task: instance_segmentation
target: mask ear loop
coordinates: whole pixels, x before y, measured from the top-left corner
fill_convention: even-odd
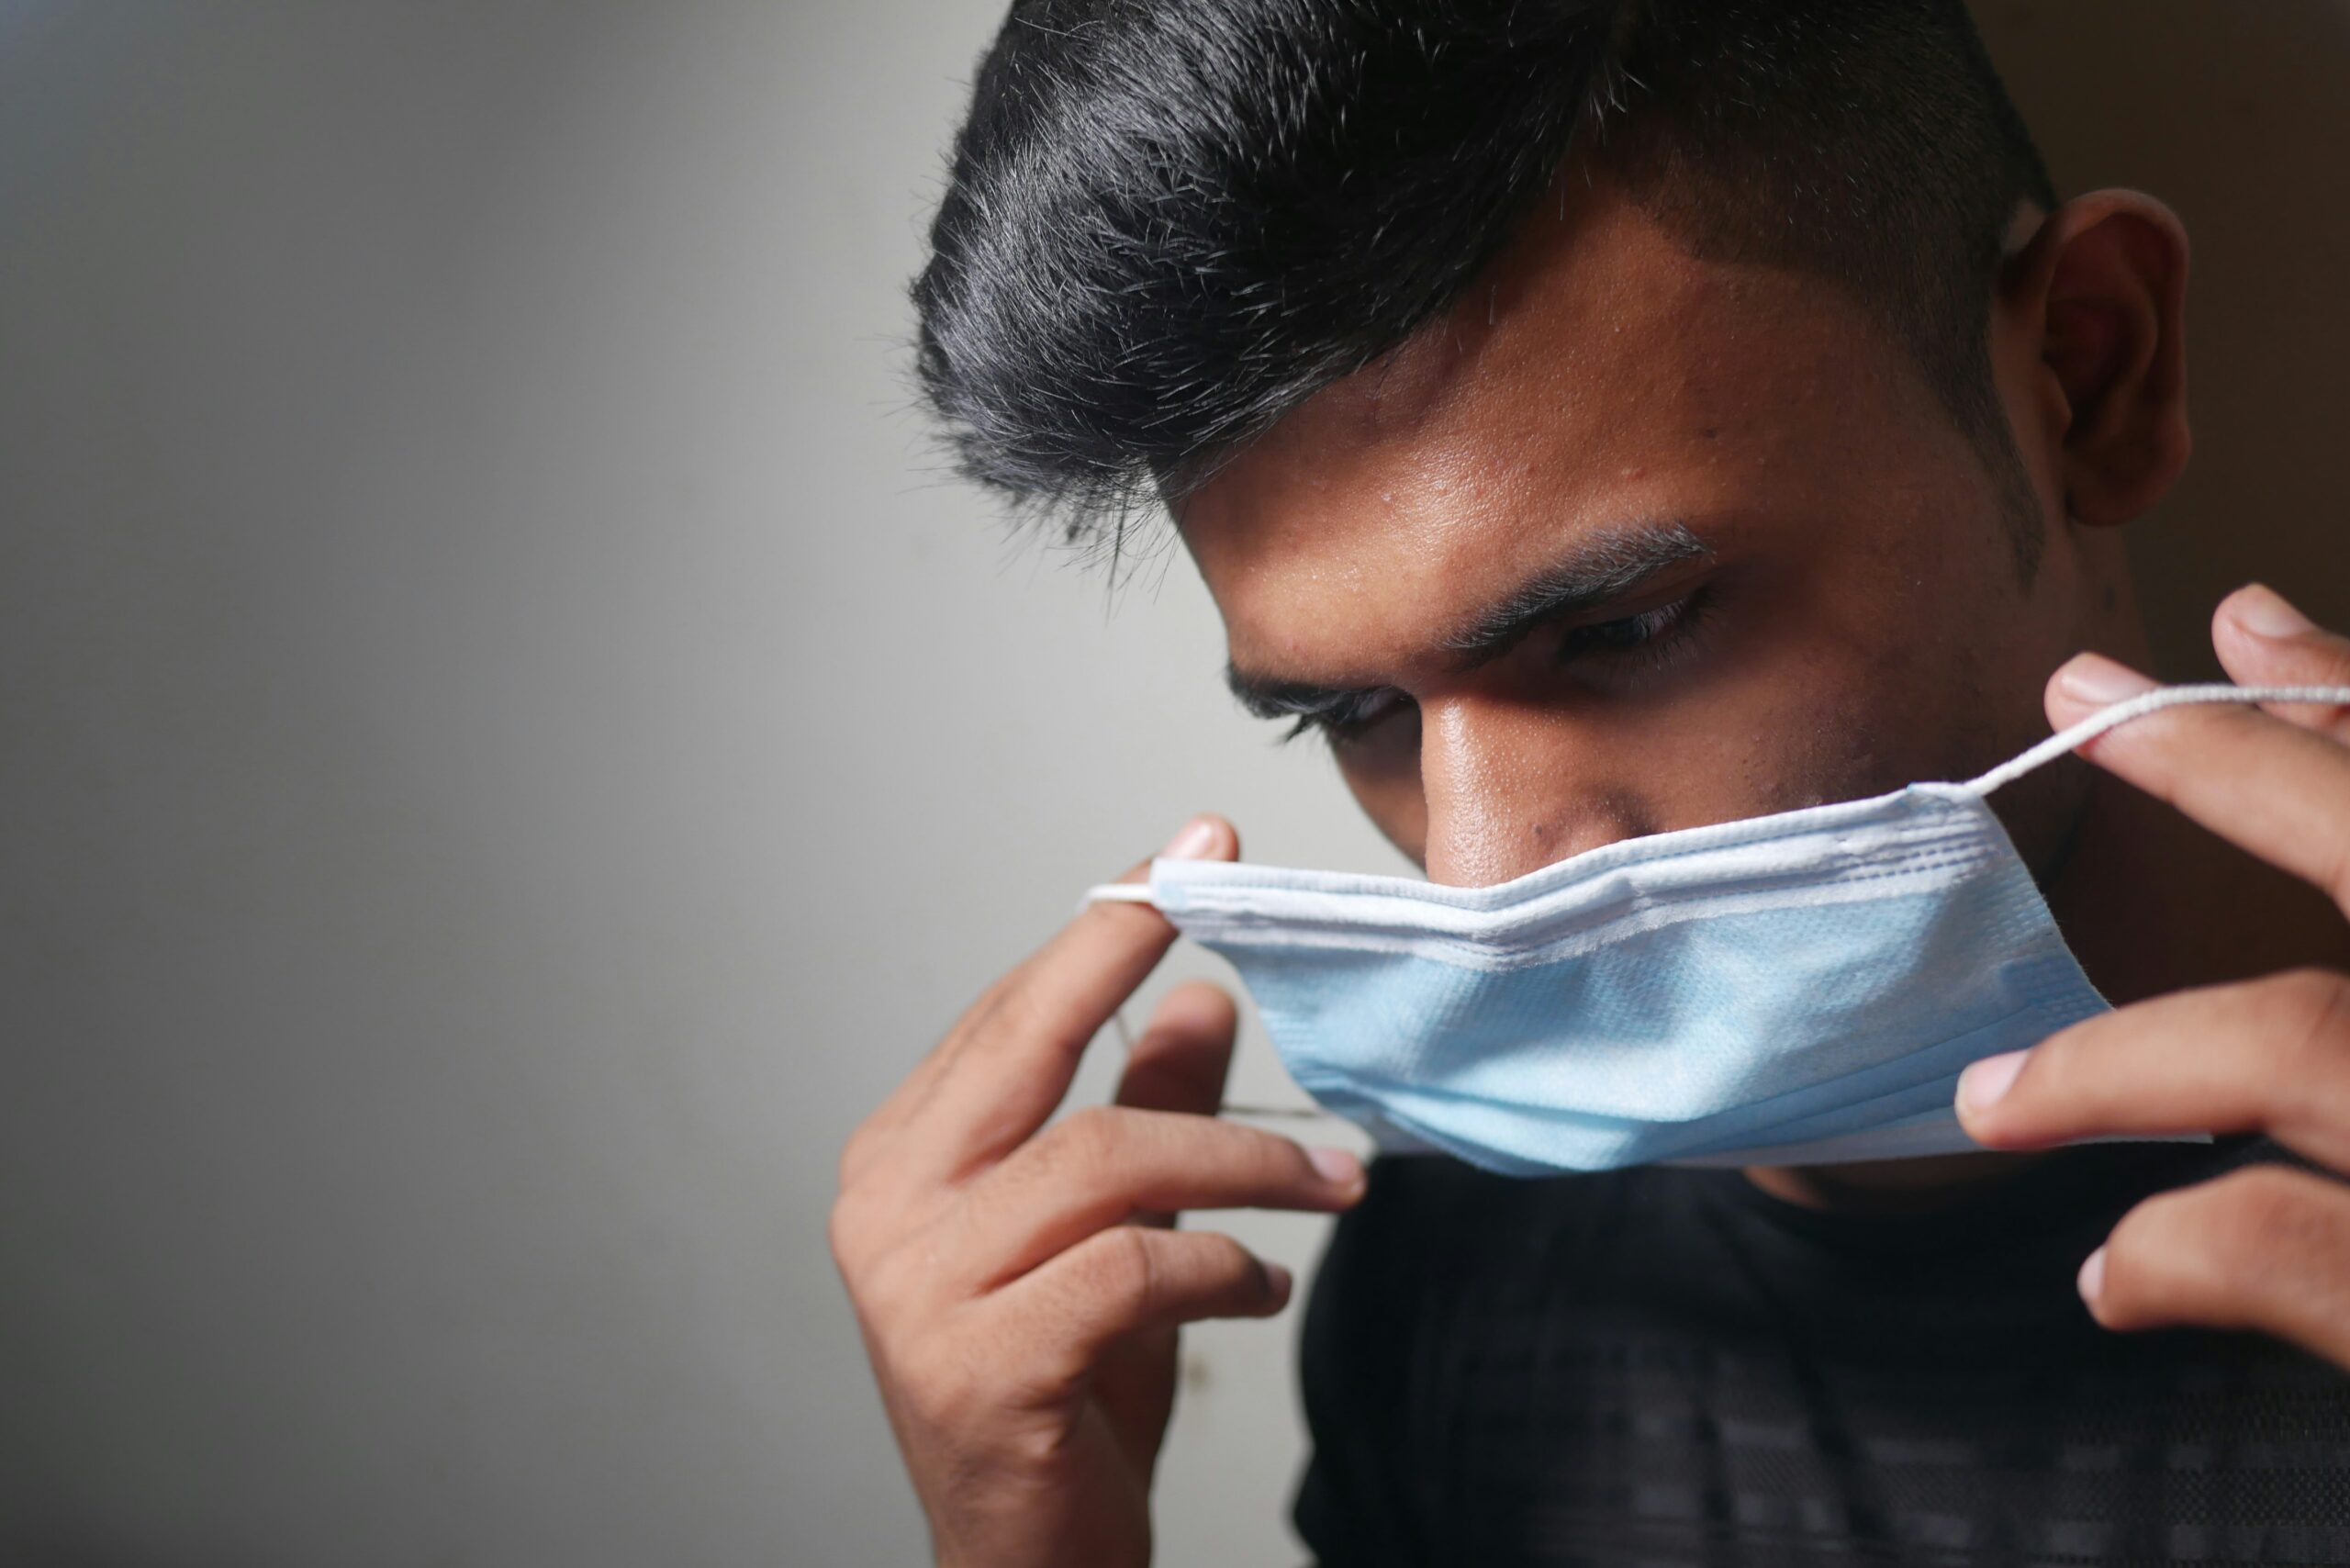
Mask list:
[[[1298,1120],[1339,1120],[1331,1114],[1315,1106],[1293,1106],[1264,1105],[1225,1101],[1219,1105],[1217,1114]],[[1136,1041],[1121,1007],[1113,1013],[1111,1023],[1124,1056],[1130,1059]]]
[[[2160,688],[2108,707],[2031,746],[2015,757],[1959,786],[1980,798],[2074,750],[2110,730],[2146,714],[2175,706],[2214,703],[2273,703],[2350,707],[2350,687],[2319,686],[2278,686],[2249,687],[2222,683],[2205,683]]]
[[[1263,1105],[1226,1101],[1220,1105],[1217,1114],[1306,1121],[1336,1121],[1339,1119],[1319,1107]],[[1147,883],[1114,883],[1096,886],[1088,890],[1080,902],[1080,908],[1100,902],[1155,904]],[[1113,1011],[1111,1023],[1123,1055],[1130,1059],[1136,1040],[1121,1007]]]

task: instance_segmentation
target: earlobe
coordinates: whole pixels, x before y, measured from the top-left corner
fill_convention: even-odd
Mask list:
[[[2044,380],[2052,386],[2067,510],[2077,521],[2092,526],[2114,526],[2144,514],[2183,472],[2190,450],[2182,323],[2188,250],[2184,226],[2168,207],[2141,192],[2107,189],[2080,196],[2052,212],[2009,269],[2010,303],[2037,311]]]

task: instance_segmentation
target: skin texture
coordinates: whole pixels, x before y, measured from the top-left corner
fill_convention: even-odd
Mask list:
[[[1991,357],[2038,517],[2037,566],[2021,570],[2010,494],[1875,323],[1827,280],[1691,260],[1597,172],[1575,171],[1572,200],[1541,213],[1451,317],[1298,410],[1181,502],[1177,521],[1225,618],[1235,670],[1265,686],[1367,691],[1378,712],[1332,747],[1344,779],[1379,827],[1439,882],[1490,884],[1614,840],[1972,775],[2104,702],[2146,654],[2117,535],[2161,498],[2186,463],[2183,229],[2152,197],[2110,190],[2019,216],[1991,312]],[[1151,1021],[1112,1104],[1054,1117],[1087,1043],[1170,946],[1174,932],[1147,906],[1099,902],[980,999],[847,1145],[832,1240],[941,1564],[1122,1566],[1149,1560],[1148,1484],[1172,1401],[1178,1325],[1280,1311],[1291,1284],[1225,1236],[1172,1227],[1180,1211],[1246,1206],[1338,1211],[1364,1190],[1354,1160],[1218,1119],[1235,1005],[1213,986],[1181,987]],[[1971,1071],[1961,1089],[1967,1128],[1999,1154],[1748,1175],[1789,1202],[1881,1208],[1930,1204],[2061,1139],[2103,1132],[2261,1127],[2331,1166],[2350,1161],[2350,991],[2340,978],[2350,896],[2350,727],[2336,713],[2194,711],[2157,714],[1994,799],[2087,971],[2123,1010]],[[2350,1198],[2321,1177],[2254,1171],[2142,1204],[2084,1273],[2096,1315],[2115,1328],[2190,1321],[2264,1328],[2350,1362]],[[1704,549],[1473,659],[1447,644],[1564,558],[1616,557],[1670,523]],[[2350,681],[2350,643],[2280,619],[2275,597],[2248,588],[2222,607],[2214,645],[2240,681]],[[1163,853],[1234,858],[1231,826],[1199,818]]]
[[[1384,716],[1331,745],[1341,776],[1384,834],[1439,883],[1496,883],[1613,840],[1973,776],[2046,734],[2040,691],[2053,666],[2084,649],[2145,661],[2118,526],[2143,514],[2175,481],[2189,453],[2181,336],[2188,242],[2176,216],[2138,192],[2091,192],[2046,218],[2021,212],[1990,325],[1995,374],[2038,511],[2038,565],[2019,569],[2003,488],[1885,330],[1824,279],[1694,261],[1597,170],[1572,175],[1577,200],[1543,212],[1448,322],[1314,401],[1233,461],[1178,510],[1183,536],[1224,615],[1234,669],[1255,678],[1395,693]],[[2035,773],[1993,801],[2094,981],[2116,1001],[2339,953],[2335,924],[2300,890],[2073,762]],[[1595,536],[1670,518],[1687,527],[1711,554],[1472,666],[1443,653],[1451,630]],[[1800,1203],[1895,1208],[2015,1163],[1994,1156],[1749,1173],[1773,1193]],[[1705,595],[1686,633],[1643,648],[1611,647],[1606,627],[1695,591]]]
[[[2313,966],[2164,994],[2067,1029],[2029,1050],[1984,1059],[1963,1074],[1956,1104],[1969,1134],[1992,1148],[2029,1148],[2078,1137],[2121,1133],[2263,1132],[2335,1174],[2350,1172],[2350,980],[2334,968]],[[2325,1176],[2280,1167],[2255,1167],[2140,1203],[2082,1267],[2079,1288],[2098,1321],[2117,1330],[2191,1325],[2266,1331],[2350,1368],[2350,1189]],[[2160,716],[2111,732],[2089,748],[2098,765],[2324,895],[2340,915],[2350,915],[2350,720],[2341,709],[2278,708]],[[2273,591],[2254,586],[2229,596],[2214,617],[2214,648],[2239,685],[2350,684],[2350,639],[2316,628]],[[2061,726],[2154,684],[2128,667],[2091,655],[2066,664],[2047,688],[2050,721]]]

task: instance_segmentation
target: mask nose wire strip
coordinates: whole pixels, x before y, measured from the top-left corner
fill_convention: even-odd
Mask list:
[[[2244,687],[2221,682],[2161,688],[2111,705],[2044,740],[1960,787],[1982,797],[2123,723],[2160,710],[2181,705],[2216,703],[2278,703],[2350,706],[2350,687],[2315,686],[2278,686]]]

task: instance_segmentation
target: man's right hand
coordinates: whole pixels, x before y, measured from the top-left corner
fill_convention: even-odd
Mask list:
[[[1177,1327],[1195,1319],[1271,1316],[1287,1303],[1291,1278],[1224,1235],[1174,1229],[1178,1210],[1248,1207],[1335,1212],[1362,1195],[1364,1176],[1354,1158],[1216,1119],[1234,1040],[1235,1005],[1217,987],[1188,984],[1169,993],[1131,1053],[1113,1105],[1081,1110],[1040,1132],[1066,1093],[1086,1045],[1172,944],[1174,929],[1146,905],[1097,902],[989,991],[852,1137],[844,1154],[830,1237],[942,1568],[1137,1568],[1150,1559],[1148,1486],[1173,1400]],[[1163,852],[1176,857],[1234,858],[1238,846],[1228,823],[1197,818]]]

